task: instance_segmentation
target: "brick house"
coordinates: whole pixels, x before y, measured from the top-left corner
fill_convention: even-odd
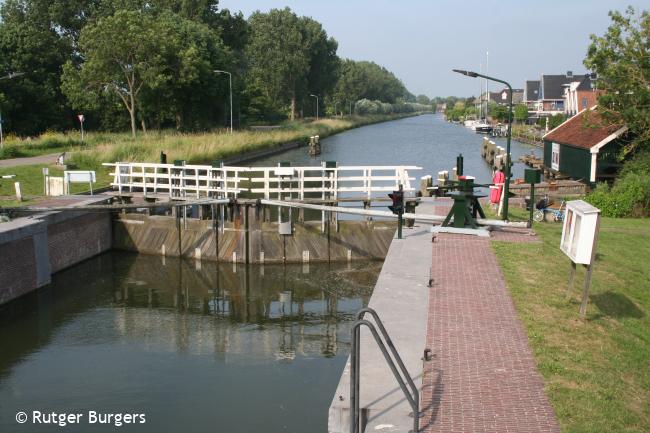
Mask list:
[[[594,106],[582,111],[543,136],[544,146],[543,167],[554,175],[565,175],[577,180],[592,184],[596,182],[611,180],[616,176],[621,165],[617,158],[623,144],[623,140],[628,126],[607,124]]]
[[[594,106],[597,104],[597,98],[603,92],[596,88],[595,76],[589,75],[585,75],[581,81],[573,81],[567,86],[565,86],[564,101],[564,111],[567,116],[573,116],[581,111]]]

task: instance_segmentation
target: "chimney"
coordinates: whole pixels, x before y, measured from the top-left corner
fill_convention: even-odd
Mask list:
[[[567,71],[566,73],[566,77],[568,78],[572,78],[573,76],[573,75],[572,71]]]

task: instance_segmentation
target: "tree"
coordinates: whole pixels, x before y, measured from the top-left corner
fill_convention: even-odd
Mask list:
[[[254,12],[249,19],[250,29],[249,43],[246,51],[249,64],[249,72],[252,83],[263,90],[269,101],[288,101],[290,105],[290,118],[295,120],[296,112],[296,103],[298,96],[304,93],[309,73],[310,55],[304,44],[304,37],[299,19],[288,7],[284,9],[273,9],[267,13]]]
[[[63,89],[74,106],[82,106],[88,104],[90,99],[99,92],[112,92],[120,98],[129,114],[132,136],[136,136],[136,112],[141,103],[140,94],[145,84],[152,88],[164,80],[168,67],[163,62],[165,47],[170,37],[169,20],[161,20],[141,11],[120,10],[111,16],[102,18],[95,23],[87,25],[81,32],[80,41],[80,48],[85,60],[79,69],[69,62],[65,65],[63,79]]]
[[[231,71],[235,74],[235,83],[241,81],[233,67],[234,61],[232,55],[223,45],[218,35],[207,26],[199,22],[181,18],[172,13],[164,13],[157,18],[159,27],[163,24],[169,36],[160,51],[162,63],[166,66],[156,87],[145,85],[142,91],[140,112],[142,120],[150,121],[157,127],[171,123],[178,129],[204,129],[213,124],[215,119],[225,118],[227,113],[226,104],[228,100],[228,76],[214,74],[215,69]]]
[[[609,13],[612,23],[603,36],[591,35],[591,41],[584,64],[597,74],[597,87],[605,93],[599,96],[599,109],[606,120],[612,124],[627,124],[633,139],[624,152],[631,152],[641,148],[650,148],[650,12],[644,11],[638,16],[630,6],[623,15],[615,10]]]
[[[373,62],[362,61],[344,60],[341,65],[339,77],[334,91],[335,97],[339,100],[343,100],[356,101],[362,99],[375,100],[388,103],[396,103],[400,98],[402,102],[415,100],[413,95],[408,92],[402,82],[391,72]]]
[[[331,92],[337,80],[340,60],[336,53],[339,44],[333,38],[329,37],[319,22],[307,17],[300,17],[300,23],[305,47],[309,55],[309,70],[306,87],[307,93],[301,96],[306,97],[313,93],[319,95],[319,103],[322,104]]]
[[[429,105],[431,104],[431,100],[425,95],[423,94],[421,94],[416,97],[416,102],[423,105]]]
[[[0,67],[4,75],[9,72],[21,72],[25,74],[15,79],[0,81],[1,107],[5,129],[20,134],[34,135],[48,129],[59,129],[72,127],[72,115],[60,90],[60,77],[62,65],[66,62],[72,50],[68,42],[50,27],[50,21],[46,13],[27,2],[10,0],[3,4],[1,10],[2,22],[0,26]]]
[[[518,122],[526,122],[528,118],[528,107],[524,104],[517,104],[514,108],[514,119]]]

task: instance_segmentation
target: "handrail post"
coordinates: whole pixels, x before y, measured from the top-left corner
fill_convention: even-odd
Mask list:
[[[370,331],[386,362],[390,368],[401,389],[410,405],[413,413],[413,433],[419,433],[419,393],[412,380],[375,310],[368,308],[364,308],[359,311],[358,316],[362,317],[366,312],[370,313],[377,322],[377,327],[370,322],[364,319],[357,320],[353,325],[351,333],[352,339],[352,344],[350,360],[350,367],[351,371],[350,380],[350,433],[359,433],[360,409],[360,330],[361,326],[366,326]],[[413,392],[413,396],[409,391],[384,343],[381,339],[377,330],[378,326],[381,333],[389,346],[392,353]]]

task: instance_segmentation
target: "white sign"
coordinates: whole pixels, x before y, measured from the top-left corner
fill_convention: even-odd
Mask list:
[[[557,143],[553,142],[552,145],[551,165],[551,169],[557,171],[559,171],[560,161],[560,145]]]
[[[80,122],[83,123],[85,119],[85,116],[82,114],[80,114],[77,116]]]
[[[92,182],[92,183],[96,182],[96,178],[95,171],[65,171],[64,175],[66,183],[87,183]]]
[[[294,168],[290,167],[276,167],[274,171],[276,176],[292,176],[296,173],[295,172]]]
[[[96,178],[95,171],[64,171],[64,190],[66,194],[70,194],[70,183],[88,183],[89,185],[91,196],[93,193],[92,184],[96,182]]]
[[[507,93],[508,92],[504,91],[503,92],[501,95],[502,100],[506,100],[507,98]]]
[[[595,255],[595,250],[599,225],[600,210],[589,204],[581,200],[575,200],[567,202],[560,247],[563,252],[576,264],[590,265]]]

